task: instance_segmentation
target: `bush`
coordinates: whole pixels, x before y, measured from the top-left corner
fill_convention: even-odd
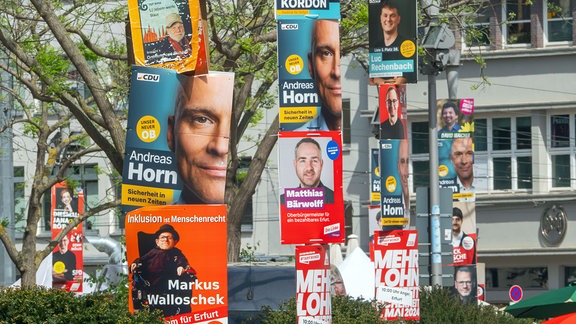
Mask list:
[[[442,324],[459,323],[519,324],[535,323],[534,319],[517,319],[507,314],[501,313],[494,306],[480,307],[474,304],[461,304],[457,298],[452,295],[448,289],[440,288],[422,291],[420,297],[420,323]],[[332,298],[332,322],[336,324],[343,323],[375,323],[379,321],[379,312],[375,309],[373,301],[336,296]],[[256,319],[247,323],[294,323],[296,318],[296,302],[293,298],[275,310],[268,306],[262,309],[262,314]],[[418,323],[413,321],[389,321],[386,323]]]
[[[104,292],[80,296],[60,290],[48,289],[39,287],[25,290],[17,288],[3,288],[0,292],[0,323],[163,323],[161,316],[157,313],[150,314],[147,310],[134,315],[129,313],[127,305],[128,295],[123,293]]]

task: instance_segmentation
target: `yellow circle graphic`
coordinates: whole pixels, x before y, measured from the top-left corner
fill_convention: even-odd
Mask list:
[[[407,58],[411,57],[415,54],[416,50],[416,46],[414,42],[410,40],[405,40],[400,46],[400,51],[401,55]]]
[[[142,141],[148,143],[155,141],[160,135],[161,129],[159,121],[155,117],[147,115],[139,119],[136,125],[136,130],[138,138]]]
[[[391,176],[388,176],[385,183],[386,189],[389,192],[393,192],[396,190],[397,184],[395,177]]]
[[[438,168],[438,174],[440,177],[444,177],[448,175],[448,167],[445,165],[440,165]]]
[[[302,59],[299,55],[294,54],[289,56],[288,56],[285,62],[285,67],[288,73],[295,75],[301,73],[304,67],[304,63]]]
[[[375,170],[375,175],[378,177],[380,177],[380,171],[379,167],[376,167]]]
[[[58,262],[54,263],[53,268],[54,272],[58,273],[59,274],[63,273],[65,269],[65,264],[61,261],[56,261]]]

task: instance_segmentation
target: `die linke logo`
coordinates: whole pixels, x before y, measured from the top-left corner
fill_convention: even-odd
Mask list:
[[[159,82],[160,78],[160,75],[155,74],[143,73],[137,73],[137,80],[140,81],[155,82]]]
[[[298,30],[298,24],[281,24],[281,30]]]

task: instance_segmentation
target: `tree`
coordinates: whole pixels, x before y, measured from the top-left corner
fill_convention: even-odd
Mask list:
[[[85,155],[97,152],[105,154],[115,172],[121,173],[125,148],[125,135],[124,124],[130,72],[125,42],[130,42],[121,31],[126,23],[127,9],[125,1],[85,0],[48,1],[44,0],[5,0],[0,18],[0,50],[10,63],[0,67],[12,76],[19,85],[18,90],[10,89],[25,117],[12,123],[25,123],[30,134],[36,136],[36,169],[30,197],[23,248],[19,252],[7,235],[4,222],[0,227],[0,239],[7,249],[11,258],[21,273],[23,287],[30,287],[34,282],[34,276],[40,262],[56,245],[58,241],[70,228],[102,210],[118,206],[119,199],[103,203],[77,219],[41,251],[35,249],[36,231],[40,217],[41,198],[54,183],[66,179],[66,169]],[[240,154],[238,148],[239,143],[252,140],[246,134],[246,129],[261,119],[263,110],[275,108],[276,91],[272,87],[277,78],[276,65],[276,27],[273,0],[244,0],[230,1],[214,0],[207,3],[208,13],[212,70],[234,71],[236,75],[226,193],[229,219],[228,232],[229,261],[237,261],[240,249],[240,219],[255,190],[269,155],[276,142],[278,127],[278,118],[271,124],[263,138],[258,143],[247,173],[242,182],[237,182]],[[341,46],[343,55],[353,54],[366,64],[368,5],[357,1],[341,1]],[[84,132],[57,143],[54,147],[47,145],[57,131],[72,122],[79,122]],[[90,94],[85,96],[69,85],[68,80],[72,71]],[[61,157],[66,145],[82,143],[84,148],[72,156]],[[94,145],[86,145],[87,137],[93,141]]]
[[[15,81],[12,89],[4,89],[14,97],[13,109],[20,111],[22,116],[12,120],[9,126],[20,126],[25,134],[35,139],[35,169],[30,192],[24,232],[22,250],[18,251],[6,232],[6,226],[14,226],[3,221],[0,227],[0,238],[21,275],[22,286],[27,288],[35,284],[35,275],[41,260],[46,257],[69,230],[89,217],[119,204],[118,199],[101,203],[77,218],[43,249],[36,252],[36,236],[41,213],[42,196],[57,182],[70,179],[66,176],[67,169],[87,155],[101,152],[106,155],[116,172],[121,172],[124,151],[125,133],[122,125],[123,113],[117,110],[126,99],[129,71],[122,38],[105,38],[112,30],[106,29],[123,22],[128,10],[122,5],[111,6],[98,2],[83,1],[62,3],[39,0],[25,1],[7,1],[3,5],[4,9],[0,17],[0,50],[9,63],[0,65]],[[86,96],[69,82],[77,72],[77,79],[90,94]],[[71,123],[79,123],[84,131],[79,134],[65,134]],[[70,154],[65,154],[72,145],[79,149]]]

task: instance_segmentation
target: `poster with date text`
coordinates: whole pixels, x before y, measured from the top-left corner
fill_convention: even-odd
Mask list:
[[[296,294],[297,320],[298,324],[311,323],[317,324],[330,323],[332,319],[331,312],[331,300],[329,247],[326,245],[315,244],[315,245],[296,246],[296,283],[297,289]]]
[[[381,315],[384,320],[420,320],[419,293],[418,254],[418,235],[416,230],[396,230],[394,231],[381,231],[375,232],[374,241],[374,256],[376,295],[377,301],[385,305]]]

